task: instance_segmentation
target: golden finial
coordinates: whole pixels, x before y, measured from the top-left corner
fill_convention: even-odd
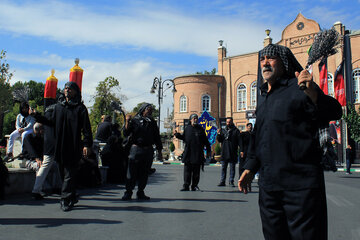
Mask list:
[[[51,71],[51,76],[54,76],[55,70],[53,68]]]

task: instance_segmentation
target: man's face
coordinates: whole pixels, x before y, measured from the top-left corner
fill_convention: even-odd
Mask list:
[[[76,95],[76,91],[73,89],[67,86],[66,86],[64,90],[64,94],[67,99],[71,99],[75,97]]]
[[[272,83],[273,83],[280,77],[284,74],[284,67],[280,57],[276,56],[265,56],[260,58],[260,64],[262,73],[262,77],[263,77],[265,81]]]
[[[153,110],[151,106],[150,106],[146,108],[143,113],[143,116],[148,116],[146,117],[151,116],[152,116],[152,114]]]
[[[198,119],[199,118],[195,117],[191,119],[191,123],[192,125],[193,126],[198,123]]]
[[[233,120],[231,119],[226,119],[226,126],[228,127],[232,125],[233,125]]]
[[[250,124],[246,126],[247,130],[248,131],[252,131],[252,125]]]

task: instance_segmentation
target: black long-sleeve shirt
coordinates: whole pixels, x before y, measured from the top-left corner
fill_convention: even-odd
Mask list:
[[[296,190],[310,188],[318,188],[323,186],[324,182],[323,172],[320,165],[321,155],[321,151],[318,138],[318,128],[331,120],[339,119],[342,115],[342,110],[338,101],[331,97],[323,94],[323,92],[317,87],[318,95],[317,104],[314,104],[311,100],[304,92],[299,89],[296,78],[291,79],[279,79],[269,92],[267,92],[268,87],[267,82],[261,86],[261,93],[258,100],[259,104],[256,110],[257,117],[255,127],[251,137],[247,161],[244,168],[255,172],[260,171],[260,176],[259,185],[268,191],[289,190]]]
[[[226,127],[226,129],[221,129],[220,133],[217,135],[217,139],[221,144],[222,142],[222,160],[224,161],[235,162],[239,159],[237,159],[239,147],[241,150],[239,151],[242,151],[242,141],[241,137],[240,132],[235,126],[230,126],[232,127]]]
[[[159,129],[157,126],[156,122],[151,118],[146,118],[139,116],[135,116],[130,122],[128,128],[125,128],[123,132],[125,136],[130,136],[131,134],[131,142],[141,147],[146,147],[151,146],[155,143],[157,151],[158,150],[162,150],[162,144],[160,136]]]

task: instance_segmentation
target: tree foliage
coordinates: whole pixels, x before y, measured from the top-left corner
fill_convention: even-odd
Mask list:
[[[10,71],[10,67],[6,60],[6,51],[2,50],[1,49],[0,56],[0,137],[4,136],[3,135],[3,120],[4,114],[9,108],[11,101],[12,97],[11,96],[10,83],[10,79],[11,79],[13,75]]]
[[[360,142],[360,108],[357,113],[354,105],[352,104],[348,104],[348,108],[347,115],[342,117],[345,118],[343,119],[347,122],[351,138],[356,142]]]
[[[210,72],[206,70],[203,71],[205,72],[201,72],[200,70],[200,72],[196,72],[196,74],[201,75],[216,75],[217,70],[215,69],[217,68],[213,68]]]
[[[94,96],[95,102],[91,109],[91,112],[89,116],[92,128],[93,134],[95,136],[97,125],[100,123],[102,115],[108,115],[113,116],[113,110],[111,107],[111,102],[113,101],[117,102],[121,107],[122,103],[122,100],[126,98],[124,95],[120,94],[121,88],[119,82],[115,77],[109,76],[104,80],[99,82],[98,86],[96,88],[96,92]],[[116,114],[115,122],[122,125],[123,121],[122,117],[118,114]]]

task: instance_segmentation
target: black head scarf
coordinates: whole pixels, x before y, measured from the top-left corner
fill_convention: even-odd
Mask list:
[[[64,87],[64,91],[66,87],[70,88],[77,93],[76,94],[74,97],[74,98],[68,100],[70,101],[66,102],[66,99],[64,95],[62,95],[59,99],[60,102],[65,105],[67,103],[68,105],[72,105],[74,106],[79,104],[80,102],[81,104],[81,92],[79,86],[74,82],[67,82]]]
[[[293,78],[295,77],[295,73],[296,71],[300,72],[304,69],[302,67],[293,54],[290,49],[284,46],[279,45],[275,44],[269,44],[269,45],[262,49],[259,53],[259,62],[261,57],[268,56],[279,56],[285,68],[285,72],[287,77]]]
[[[148,106],[152,107],[152,104],[148,103],[143,103],[140,107],[136,115],[134,116],[137,118],[142,118],[148,121],[151,121],[152,117],[145,117],[144,118],[143,113],[147,107],[150,107]]]

